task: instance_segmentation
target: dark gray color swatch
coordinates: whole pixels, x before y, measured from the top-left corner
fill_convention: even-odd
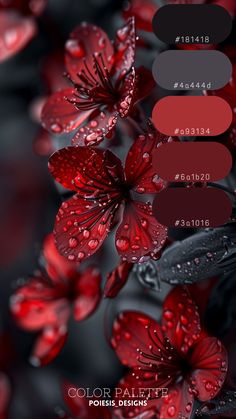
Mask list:
[[[228,57],[220,51],[213,50],[187,51],[169,50],[158,55],[153,64],[153,75],[156,82],[163,88],[171,90],[211,90],[220,89],[229,82],[232,74],[232,65]]]

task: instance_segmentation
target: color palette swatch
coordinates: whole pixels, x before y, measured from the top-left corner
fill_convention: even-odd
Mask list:
[[[153,20],[153,29],[158,38],[164,42],[171,44],[190,44],[187,50],[172,49],[159,54],[153,64],[153,75],[157,84],[173,93],[160,99],[155,105],[152,112],[152,120],[157,130],[166,136],[179,137],[180,141],[171,141],[158,147],[153,159],[153,166],[163,180],[174,183],[158,194],[153,202],[153,212],[159,222],[164,225],[177,228],[198,228],[215,227],[225,223],[229,220],[232,210],[231,201],[226,193],[215,184],[209,183],[221,180],[228,175],[232,167],[232,158],[228,149],[217,141],[217,137],[225,132],[232,123],[233,113],[231,107],[227,101],[216,95],[208,96],[204,94],[205,90],[217,90],[229,83],[232,75],[232,66],[230,60],[224,53],[211,49],[191,49],[191,44],[215,44],[224,40],[230,33],[232,26],[232,19],[228,13],[223,7],[216,5],[183,5],[179,4],[162,6],[156,13]],[[202,137],[201,141],[197,141],[197,137]],[[193,95],[189,95],[188,91],[192,91]],[[205,137],[210,137],[208,141]]]
[[[201,4],[195,5],[188,4],[184,5],[179,4],[177,5],[167,5],[160,8],[156,13],[153,20],[153,30],[157,37],[162,41],[169,44],[175,44],[182,43],[189,44],[216,44],[226,39],[230,34],[232,27],[232,20],[226,9],[220,6],[212,4],[212,5]]]
[[[197,188],[191,187],[193,188],[168,188],[159,193],[156,197],[153,204],[153,211],[156,217],[161,224],[171,227],[180,228],[200,228],[215,227],[223,224],[228,221],[232,210],[231,202],[225,192],[219,189],[209,187]]]
[[[162,88],[172,90],[198,90],[202,91],[203,89],[212,90],[219,89],[226,85],[230,80],[232,73],[232,65],[229,59],[226,55],[219,51],[214,50],[186,51],[168,50],[158,55],[155,60],[153,66],[153,75],[155,80]]]
[[[153,110],[152,117],[154,123],[157,129],[164,134],[171,136],[213,136],[220,135],[228,129],[232,121],[232,110],[228,103],[223,99],[217,96],[167,96],[157,102]]]
[[[154,152],[153,161],[153,165],[162,179],[171,182],[199,182],[216,181],[222,179],[228,175],[232,167],[232,157],[230,152],[223,144],[215,142],[172,142],[164,144]]]

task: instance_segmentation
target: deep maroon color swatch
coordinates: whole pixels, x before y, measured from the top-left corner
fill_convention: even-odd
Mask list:
[[[230,172],[232,165],[232,156],[228,149],[222,144],[215,142],[170,142],[172,143],[167,143],[156,149],[153,155],[153,165],[155,169],[159,174],[162,179],[169,181],[174,181],[178,182],[187,181],[215,181],[224,178]]]
[[[207,227],[215,227],[223,224],[229,220],[231,214],[232,208],[230,200],[224,191],[216,188],[205,187],[201,188],[191,187],[193,188],[168,188],[159,193],[156,197],[153,204],[153,211],[156,218],[162,224],[171,227],[196,227],[202,228]]]
[[[200,136],[213,136],[220,135],[228,129],[232,121],[232,110],[228,103],[223,99],[217,96],[167,96],[156,103],[152,113],[152,117],[154,124],[159,131],[165,135]]]

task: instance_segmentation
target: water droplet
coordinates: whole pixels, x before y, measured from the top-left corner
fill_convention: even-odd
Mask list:
[[[72,255],[68,255],[68,260],[73,261],[75,258],[75,256],[71,254]]]
[[[200,263],[200,259],[196,257],[194,260],[195,265],[199,265]]]
[[[104,37],[100,37],[99,41],[98,42],[99,47],[103,49],[104,47],[105,49],[106,43],[106,39]]]
[[[146,152],[145,152],[142,157],[144,157],[142,158],[146,161],[144,162],[148,162],[150,159],[150,154]]]
[[[186,406],[186,410],[188,413],[191,412],[192,406],[191,402],[190,404],[189,402]]]
[[[176,413],[176,408],[174,406],[170,406],[167,410],[167,412],[170,417],[174,417]]]
[[[87,230],[85,229],[82,234],[83,234],[83,237],[87,239],[90,237],[90,233],[89,230]]]
[[[83,252],[79,252],[78,255],[78,259],[83,259],[85,257],[85,253]]]
[[[166,320],[170,320],[173,319],[174,315],[172,311],[170,310],[165,310],[164,313],[164,317]]]
[[[127,332],[126,333],[125,331],[124,336],[126,340],[130,340],[132,336],[131,337],[131,333]]]
[[[75,39],[69,39],[66,43],[65,47],[67,52],[73,57],[76,58],[81,58],[85,56],[85,51],[82,42]]]
[[[187,325],[188,324],[188,320],[187,317],[186,317],[182,315],[180,316],[180,320],[183,325]]]
[[[69,246],[70,248],[74,248],[77,247],[78,243],[78,241],[75,237],[71,237],[69,240]]]
[[[61,125],[57,123],[53,123],[51,126],[51,131],[57,134],[62,132],[62,127]]]
[[[90,125],[92,128],[96,128],[98,126],[98,122],[96,120],[92,120],[90,123]]]
[[[127,39],[128,33],[128,27],[126,26],[122,28],[117,31],[117,36],[119,40],[123,42]]]
[[[141,194],[144,193],[145,193],[145,188],[141,187],[138,186],[136,189],[137,192]]]
[[[148,224],[147,220],[146,219],[142,219],[141,222],[141,224],[143,228],[147,228]]]
[[[120,237],[120,238],[116,240],[116,245],[119,250],[124,251],[128,250],[128,249],[130,245],[129,239],[125,237]]]
[[[88,244],[89,248],[93,250],[94,249],[98,246],[99,243],[97,239],[93,239],[89,241]]]

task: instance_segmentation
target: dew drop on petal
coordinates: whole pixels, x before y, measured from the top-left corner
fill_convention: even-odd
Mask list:
[[[85,257],[85,253],[83,252],[79,252],[78,255],[78,259],[83,259]]]
[[[124,251],[128,250],[128,249],[130,245],[129,239],[124,237],[122,237],[116,240],[116,245],[119,250]]]
[[[128,27],[124,27],[120,29],[117,32],[117,36],[119,40],[123,42],[127,39],[128,33]]]
[[[16,29],[12,28],[6,31],[4,35],[4,42],[6,47],[10,49],[10,47],[11,49],[14,45],[18,40],[18,34]]]
[[[89,248],[93,250],[96,249],[99,243],[97,239],[93,239],[89,241],[88,244]]]
[[[90,233],[88,229],[87,231],[86,228],[83,232],[83,237],[87,239],[88,238],[90,237]]]
[[[142,157],[144,157],[142,158],[146,161],[144,162],[148,162],[150,159],[150,154],[146,152],[145,152]]]
[[[84,47],[81,41],[78,41],[74,39],[69,39],[66,43],[65,47],[67,52],[73,57],[76,58],[81,58],[85,56],[85,52]]]
[[[163,315],[166,320],[169,320],[173,319],[174,315],[172,311],[170,310],[165,310]]]
[[[53,123],[51,126],[51,131],[57,134],[62,132],[62,127],[61,125],[57,123]]]
[[[71,237],[69,240],[69,246],[70,248],[74,248],[77,247],[78,243],[78,241],[75,237]]]
[[[96,128],[98,126],[98,122],[96,120],[92,120],[90,123],[90,125],[92,128]]]
[[[170,406],[167,411],[167,412],[170,417],[174,417],[176,413],[176,408],[174,406]]]

